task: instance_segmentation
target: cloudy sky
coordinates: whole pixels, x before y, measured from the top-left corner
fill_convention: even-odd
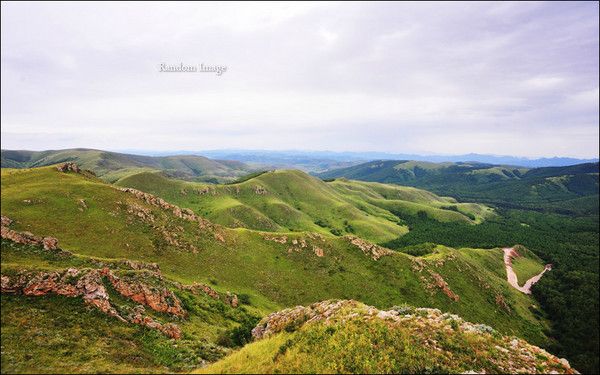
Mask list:
[[[598,2],[506,3],[231,3],[219,4],[201,3],[1,3],[1,148],[37,150],[76,147],[87,147],[116,150],[289,149],[444,154],[480,153],[505,155],[598,157],[599,137],[599,31]],[[160,73],[161,64],[227,66],[226,73]]]

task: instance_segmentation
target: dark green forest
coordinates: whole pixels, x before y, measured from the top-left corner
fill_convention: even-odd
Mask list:
[[[553,324],[551,335],[557,341],[550,350],[568,358],[578,370],[588,373],[597,373],[599,369],[598,357],[599,347],[599,258],[598,254],[599,242],[599,221],[597,215],[578,216],[519,209],[497,208],[498,217],[486,221],[478,225],[471,225],[459,223],[441,223],[430,218],[423,212],[416,216],[400,218],[411,228],[409,233],[395,240],[388,242],[385,246],[415,255],[426,253],[430,246],[423,243],[437,243],[454,247],[477,247],[486,248],[512,246],[519,243],[532,250],[545,261],[553,264],[553,270],[547,273],[532,289],[533,294],[542,306]]]

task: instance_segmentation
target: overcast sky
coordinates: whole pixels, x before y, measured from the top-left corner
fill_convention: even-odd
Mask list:
[[[441,154],[483,153],[504,155],[598,157],[599,135],[599,33],[598,2],[506,3],[261,3],[257,4],[161,3],[1,3],[1,148],[35,150],[78,147],[149,150],[256,149],[290,149]],[[160,73],[160,64],[180,65],[226,65],[226,73]]]

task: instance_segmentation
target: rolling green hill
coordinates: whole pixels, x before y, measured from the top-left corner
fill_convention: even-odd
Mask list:
[[[67,150],[31,151],[1,150],[1,168],[25,168],[45,166],[66,162],[75,162],[82,168],[93,171],[104,180],[112,182],[131,174],[146,171],[161,171],[167,175],[184,179],[192,179],[208,181],[229,181],[246,174],[253,169],[240,162],[232,161],[213,160],[201,156],[189,155],[154,157],[126,154],[90,149],[67,149]]]
[[[131,187],[158,195],[172,203],[192,209],[214,222],[222,225],[268,231],[311,231],[319,233],[354,234],[377,243],[391,240],[406,233],[407,228],[399,217],[389,211],[393,209],[407,215],[416,216],[421,210],[431,217],[442,222],[478,223],[493,214],[490,208],[477,204],[465,204],[418,189],[354,181],[339,181],[325,183],[300,171],[292,170],[279,170],[257,174],[240,182],[226,185],[210,185],[173,180],[156,173],[142,173],[126,177],[116,183],[120,186]]]
[[[60,247],[81,256],[109,259],[126,259],[157,263],[165,276],[171,280],[188,284],[193,282],[214,283],[217,290],[231,290],[238,294],[246,294],[255,311],[266,312],[281,307],[309,303],[330,298],[354,298],[380,307],[406,303],[417,306],[438,307],[446,311],[458,313],[473,321],[489,324],[504,332],[521,336],[538,343],[547,342],[543,332],[547,324],[532,311],[532,299],[512,289],[505,281],[501,250],[457,250],[437,246],[429,256],[418,258],[377,247],[355,237],[344,237],[306,232],[278,234],[220,227],[157,199],[131,191],[121,191],[94,178],[75,173],[60,173],[53,167],[30,169],[2,169],[2,214],[14,220],[12,229],[57,237]],[[31,255],[20,251],[11,251],[2,249],[3,268],[69,267],[68,261],[54,265],[43,259],[33,261]]]
[[[319,174],[322,179],[343,178],[388,183],[419,187],[438,193],[454,197],[461,200],[473,200],[507,207],[545,209],[567,213],[598,214],[598,163],[588,163],[565,167],[549,167],[529,169],[520,167],[502,166],[478,163],[437,163],[387,160],[389,161],[375,161]],[[561,203],[570,199],[569,205]]]
[[[273,314],[262,320],[252,332],[256,341],[218,362],[197,372],[200,373],[372,373],[534,373],[574,373],[568,364],[543,350],[511,337],[504,337],[488,326],[471,324],[454,315],[431,309],[417,309],[407,306],[397,306],[387,311],[382,311],[355,301],[325,301],[306,307],[300,306]]]

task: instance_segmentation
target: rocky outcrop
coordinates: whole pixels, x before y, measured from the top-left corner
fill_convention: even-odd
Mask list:
[[[178,316],[182,317],[187,315],[181,304],[180,300],[176,297],[174,293],[167,288],[158,288],[126,277],[120,278],[108,269],[104,269],[103,273],[108,279],[116,291],[123,296],[141,304],[148,306],[156,311]]]
[[[322,320],[327,320],[332,317],[340,310],[350,308],[356,308],[360,306],[359,302],[351,300],[342,300],[340,301],[324,301],[313,304],[309,306],[298,306],[273,313],[262,319],[252,331],[252,335],[253,339],[257,340],[271,336],[284,330],[289,330],[296,329],[304,324]]]
[[[37,245],[41,245],[46,250],[58,250],[58,240],[53,237],[42,237],[36,236],[31,233],[27,232],[20,232],[10,229],[9,226],[12,222],[12,220],[5,216],[2,216],[1,219],[0,234],[1,238],[10,240],[17,243],[24,244]]]
[[[198,295],[199,293],[203,293],[214,299],[219,299],[219,293],[210,287],[211,286],[195,282],[193,284],[189,285],[179,285],[180,289],[184,290],[189,291],[194,294]]]
[[[345,236],[345,238],[352,244],[357,247],[366,255],[370,257],[374,260],[377,260],[384,256],[390,255],[394,253],[393,251],[374,244],[355,236]]]
[[[108,279],[114,289],[121,295],[134,301],[145,305],[156,311],[180,317],[186,316],[186,312],[183,308],[178,298],[167,288],[152,287],[139,281],[122,279],[118,277],[108,268],[100,269],[82,269],[71,268],[61,271],[25,271],[13,276],[1,275],[1,293],[20,294],[31,296],[43,296],[49,294],[55,294],[70,297],[81,297],[85,303],[98,309],[103,312],[124,322],[139,324],[158,330],[170,337],[176,339],[181,337],[180,328],[173,324],[162,324],[149,317],[139,314],[140,308],[137,309],[138,313],[125,315],[119,313],[111,304],[108,292],[104,283],[104,278]],[[143,312],[144,307],[140,306]]]
[[[200,293],[205,294],[211,298],[217,300],[221,300],[227,304],[234,308],[238,307],[239,303],[237,295],[229,292],[226,293],[225,296],[221,296],[218,292],[209,286],[201,283],[194,282],[194,283],[190,285],[178,284],[178,287],[183,290],[191,292],[192,294],[199,295]]]
[[[316,256],[319,257],[323,257],[324,255],[324,250],[316,246],[313,246],[313,250]]]
[[[154,223],[156,219],[155,218],[151,210],[140,205],[134,203],[132,204],[127,205],[127,213],[134,216],[138,218],[143,222],[148,223]]]
[[[262,234],[263,239],[274,242],[282,244],[286,244],[287,243],[288,237],[284,235],[278,236],[279,235]]]
[[[214,235],[215,240],[225,243],[225,238],[220,227],[205,219],[195,214],[191,209],[183,208],[183,209],[160,198],[151,194],[143,192],[139,190],[131,188],[119,188],[119,190],[133,195],[146,203],[166,211],[170,211],[173,215],[184,220],[198,223],[198,228],[211,231]],[[145,212],[141,220],[152,220]]]
[[[238,307],[238,303],[239,304],[237,295],[227,292],[225,298],[226,303],[230,305],[230,306],[234,308]]]
[[[442,276],[437,273],[430,270],[429,271],[429,272],[432,277],[434,281],[434,285],[430,285],[433,287],[437,287],[438,288],[453,301],[459,301],[460,297],[455,293],[451,290],[447,283],[443,278]]]
[[[452,363],[461,360],[455,368],[460,369],[470,365],[463,353],[453,353],[447,342],[459,343],[473,351],[476,356],[478,350],[490,351],[494,354],[487,354],[485,362],[479,362],[478,367],[462,373],[578,373],[575,369],[571,368],[567,360],[555,356],[536,346],[532,345],[521,339],[502,335],[487,325],[470,323],[453,314],[443,313],[439,309],[415,308],[407,306],[395,307],[389,310],[382,310],[351,300],[330,300],[316,303],[309,306],[299,306],[273,313],[262,319],[252,331],[253,340],[264,339],[283,331],[292,332],[302,329],[309,329],[314,324],[322,324],[333,327],[332,332],[343,327],[351,320],[358,320],[362,322],[361,326],[369,330],[369,322],[376,321],[384,323],[388,330],[403,330],[411,339],[411,345],[419,345],[421,349],[429,351],[434,355],[440,354]],[[375,345],[372,350],[377,350]]]
[[[170,323],[162,324],[156,321],[149,316],[145,315],[145,309],[143,305],[138,305],[130,310],[126,316],[126,320],[134,324],[139,324],[148,327],[148,328],[157,330],[161,332],[167,336],[174,339],[180,339],[182,336],[182,332],[180,328],[176,324]]]
[[[256,185],[254,188],[254,193],[258,195],[266,195],[268,193],[266,189],[263,187],[259,185]]]
[[[68,162],[57,166],[57,170],[61,172],[72,172],[79,173],[82,171],[81,170],[78,165],[72,162]]]
[[[82,297],[85,303],[91,305],[112,316],[119,317],[116,311],[110,304],[108,294],[102,280],[103,275],[101,270],[80,270],[72,268],[62,271],[56,271],[48,272],[42,271],[22,272],[15,276],[2,275],[1,292],[6,293],[23,294],[29,296],[42,296],[48,294],[56,294],[71,297]]]

